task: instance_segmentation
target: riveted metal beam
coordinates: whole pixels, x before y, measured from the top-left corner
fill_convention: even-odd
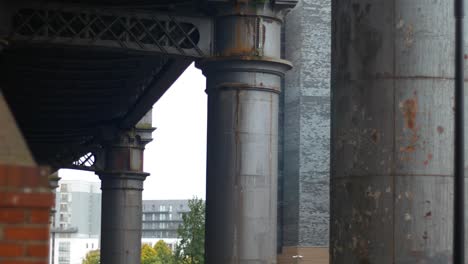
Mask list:
[[[208,17],[182,16],[172,15],[168,13],[158,13],[149,11],[114,8],[80,6],[63,3],[54,3],[40,4],[33,2],[14,4],[4,0],[0,5],[7,7],[1,12],[7,26],[0,30],[0,38],[12,43],[45,44],[111,48],[164,54],[195,58],[211,56],[212,20]]]

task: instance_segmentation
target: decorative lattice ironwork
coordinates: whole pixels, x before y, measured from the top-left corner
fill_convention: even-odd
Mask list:
[[[207,39],[207,36],[202,36],[200,30],[194,23],[182,21],[175,17],[166,15],[142,14],[119,14],[109,11],[82,10],[44,9],[22,8],[17,11],[13,18],[13,31],[9,40],[22,40],[32,42],[52,43],[77,45],[111,47],[145,51],[159,52],[167,54],[173,54],[196,57],[202,57],[209,52],[209,45],[203,44],[207,41],[201,41],[202,37]]]
[[[96,159],[93,153],[89,152],[81,157],[77,160],[73,162],[73,166],[82,167],[92,168],[95,165]]]

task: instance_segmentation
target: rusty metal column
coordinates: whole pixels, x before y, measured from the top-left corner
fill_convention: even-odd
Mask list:
[[[291,67],[289,62],[280,59],[280,37],[282,21],[282,14],[263,1],[254,2],[259,4],[232,3],[217,6],[218,12],[215,19],[215,57],[203,61],[198,64],[207,78],[208,108],[207,187],[206,244],[206,260],[208,264],[229,263],[276,263],[277,187],[278,153],[278,107],[282,76]]]
[[[141,239],[142,217],[142,198],[143,182],[149,174],[143,172],[143,156],[144,146],[152,139],[143,137],[137,130],[132,130],[127,132],[119,134],[117,138],[105,145],[106,161],[106,166],[105,170],[97,172],[102,182],[101,188],[102,192],[101,240],[101,264],[131,264],[140,263]]]
[[[369,1],[365,0],[333,0],[332,87],[332,99],[331,232],[330,251],[332,264],[375,263],[383,264],[398,263],[451,263],[452,254],[453,198],[453,157],[454,35],[453,2],[417,0],[408,1],[386,0]]]

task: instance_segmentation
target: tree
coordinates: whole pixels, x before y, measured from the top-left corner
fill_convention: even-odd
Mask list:
[[[205,201],[195,198],[190,200],[188,204],[190,211],[182,216],[183,218],[183,223],[178,227],[177,233],[180,240],[176,247],[175,257],[178,264],[204,264],[204,251],[205,229]]]
[[[85,259],[83,259],[82,264],[99,264],[100,262],[100,251],[98,250],[94,250],[90,251],[86,254]]]
[[[141,249],[141,264],[159,264],[159,263],[156,258],[156,252],[151,246],[147,244],[143,244],[142,248]]]
[[[162,263],[166,264],[170,264],[174,263],[174,256],[173,256],[171,248],[162,240],[160,240],[154,245],[154,249],[156,253],[156,259]]]

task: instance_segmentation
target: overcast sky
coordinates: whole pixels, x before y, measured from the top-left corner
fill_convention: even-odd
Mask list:
[[[206,138],[206,125],[207,97],[205,91],[205,79],[201,72],[192,64],[154,106],[153,111],[153,126],[157,128],[153,135],[153,141],[147,145],[144,155],[144,170],[152,174],[146,180],[144,186],[143,199],[189,199],[195,196],[205,199]],[[60,176],[64,179],[86,179],[94,181],[100,181],[94,173],[68,170],[60,170]]]

